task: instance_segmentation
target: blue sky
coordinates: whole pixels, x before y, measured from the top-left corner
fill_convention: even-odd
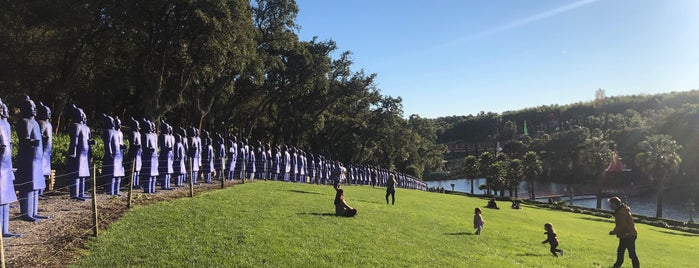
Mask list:
[[[381,94],[403,98],[404,117],[415,114],[428,118],[444,116],[476,114],[481,111],[500,113],[535,106],[573,103],[593,100],[596,89],[603,88],[608,96],[644,94],[699,89],[699,0],[416,0],[296,0],[300,11],[296,22],[301,28],[299,35],[303,41],[316,36],[321,40],[334,40],[341,51],[353,51],[353,70],[378,74],[376,82]]]

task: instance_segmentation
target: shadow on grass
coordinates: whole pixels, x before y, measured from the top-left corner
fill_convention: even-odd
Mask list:
[[[321,213],[313,212],[311,213],[297,213],[300,215],[304,215],[321,216],[336,216],[336,214],[334,213]]]
[[[656,230],[656,231],[667,234],[680,236],[695,237],[699,237],[699,234],[685,233],[678,233],[672,232],[661,230]]]
[[[358,199],[355,201],[359,202],[372,203],[380,204],[384,204],[384,203],[376,201],[370,201]]]
[[[474,235],[474,233],[470,232],[455,232],[453,233],[445,233],[445,235],[456,235],[454,236],[459,235]]]
[[[323,195],[323,194],[315,192],[311,192],[299,190],[286,190],[288,191],[298,193],[310,194]]]
[[[530,253],[520,253],[522,254],[517,254],[517,256],[524,257],[539,257],[549,255],[549,254],[544,255],[546,254]]]
[[[614,223],[614,221],[612,218],[611,220],[606,218],[602,218],[588,217],[581,217],[581,219],[592,221],[603,222],[610,223]]]

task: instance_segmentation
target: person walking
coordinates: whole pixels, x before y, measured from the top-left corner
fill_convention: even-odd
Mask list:
[[[485,221],[482,216],[482,212],[481,208],[477,207],[479,208],[475,208],[475,212],[473,222],[474,229],[476,229],[475,233],[476,235],[480,235],[482,230],[484,226]]]
[[[397,184],[394,173],[393,175],[392,173],[387,181],[386,197],[385,195],[385,197],[387,205],[389,201],[389,196],[391,196],[392,200],[391,204],[394,205],[395,203],[395,187]]]
[[[615,228],[609,232],[609,235],[616,235],[619,239],[619,244],[617,250],[617,257],[613,267],[619,267],[623,264],[625,251],[628,250],[629,257],[632,261],[632,265],[634,268],[641,267],[636,253],[635,242],[637,238],[637,230],[634,223],[630,207],[626,204],[623,203],[619,197],[611,197],[608,201],[614,212],[615,224]]]

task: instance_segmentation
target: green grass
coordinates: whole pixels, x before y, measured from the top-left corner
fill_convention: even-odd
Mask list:
[[[259,181],[196,196],[135,208],[90,243],[86,256],[76,263],[76,267],[376,267],[609,267],[614,261],[618,238],[608,235],[614,224],[610,219],[525,206],[523,210],[502,209],[498,210],[484,209],[485,228],[481,236],[472,235],[473,208],[487,204],[483,199],[398,189],[396,206],[385,204],[384,189],[361,186],[345,186],[346,198],[351,206],[358,208],[358,216],[354,218],[335,217],[333,204],[334,192],[330,186],[325,186]],[[695,267],[699,250],[699,235],[680,232],[637,223],[638,232],[637,251],[643,267]],[[545,239],[543,225],[546,221],[554,224],[565,255],[556,259],[551,256],[546,245],[539,243]],[[627,257],[624,265],[630,267],[630,261]]]

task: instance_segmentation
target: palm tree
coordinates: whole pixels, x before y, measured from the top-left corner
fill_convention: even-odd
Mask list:
[[[535,199],[534,186],[534,180],[540,176],[543,172],[542,163],[537,154],[532,151],[528,151],[524,156],[522,163],[522,174],[525,180],[529,180],[529,187],[530,199]]]
[[[465,159],[463,167],[463,174],[464,174],[466,178],[471,180],[471,194],[475,193],[474,192],[474,180],[478,175],[478,160],[475,155],[470,155],[465,158]]]
[[[646,137],[646,139],[639,143],[640,152],[635,157],[636,165],[656,183],[657,187],[657,204],[656,217],[662,218],[663,197],[663,193],[667,180],[678,172],[682,160],[678,152],[682,147],[671,136],[662,134]]]

